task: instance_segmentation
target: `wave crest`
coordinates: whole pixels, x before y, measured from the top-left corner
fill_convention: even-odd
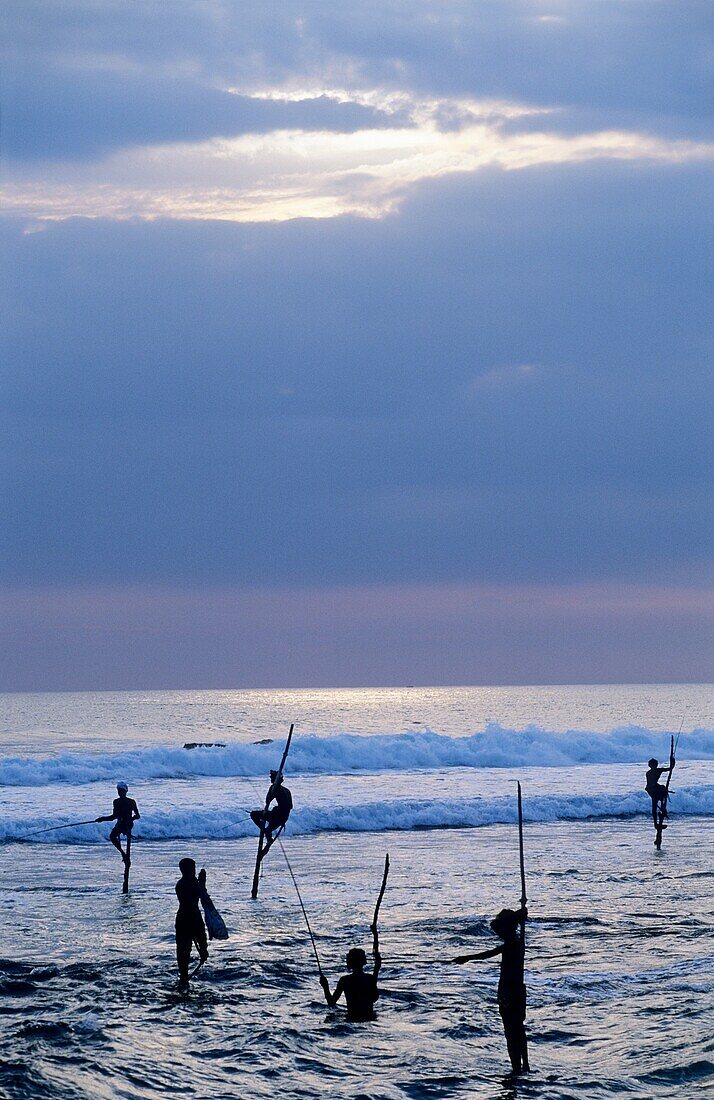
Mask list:
[[[293,774],[338,774],[365,772],[431,770],[454,767],[503,768],[531,766],[552,767],[591,764],[643,763],[655,752],[668,757],[670,734],[637,726],[624,726],[605,733],[581,731],[553,732],[533,725],[518,731],[491,722],[483,730],[464,737],[451,737],[428,731],[386,735],[363,736],[344,733],[328,737],[306,735],[295,737],[286,772]],[[266,744],[232,743],[223,748],[176,748],[158,747],[97,754],[67,753],[45,758],[8,757],[0,761],[0,786],[37,786],[115,781],[118,776],[132,780],[266,775],[282,751],[284,740]],[[714,730],[698,729],[682,736],[678,752],[679,759],[714,759]]]
[[[360,832],[407,831],[421,829],[474,828],[498,824],[511,824],[517,822],[517,811],[513,797],[477,798],[458,800],[443,799],[400,799],[383,802],[368,802],[349,805],[336,804],[318,808],[304,807],[292,813],[286,835],[304,835],[325,832]],[[135,829],[135,838],[145,841],[188,839],[226,840],[258,836],[247,815],[237,820],[235,809],[210,810],[189,807],[142,816]],[[548,822],[594,818],[650,816],[650,801],[641,790],[615,795],[539,795],[527,798],[522,805],[526,822]],[[714,785],[678,790],[673,805],[675,815],[714,816]],[[108,825],[92,824],[57,833],[48,833],[26,838],[32,842],[72,844],[105,843]],[[60,818],[42,818],[17,820],[4,819],[0,825],[0,841],[15,841],[29,831],[63,823]]]

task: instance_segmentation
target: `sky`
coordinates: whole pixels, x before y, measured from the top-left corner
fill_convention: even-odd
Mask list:
[[[712,361],[712,21],[709,0],[318,0],[261,4],[203,0],[5,0],[0,15],[0,274],[0,490],[0,691],[166,688],[710,681],[714,655],[711,480]]]

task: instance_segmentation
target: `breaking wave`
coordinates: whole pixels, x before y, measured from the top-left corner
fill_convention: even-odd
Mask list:
[[[518,817],[513,797],[491,798],[398,800],[302,808],[292,813],[286,836],[334,832],[380,832],[384,831],[475,827],[515,823]],[[144,815],[135,827],[135,838],[144,841],[159,841],[177,839],[232,839],[256,836],[256,831],[247,815],[236,820],[236,809],[187,808]],[[539,795],[527,798],[522,804],[526,822],[544,822],[595,818],[649,816],[649,801],[642,790],[616,795]],[[714,816],[714,785],[678,790],[672,802],[673,822],[679,815]],[[32,842],[72,844],[105,843],[109,826],[93,824],[28,838]],[[64,823],[60,817],[45,816],[32,819],[4,819],[0,824],[0,841],[17,840],[30,831]]]
[[[414,732],[392,735],[361,736],[342,733],[330,737],[298,736],[294,739],[286,771],[292,774],[341,774],[359,772],[428,770],[453,767],[479,767],[502,768],[530,766],[553,767],[587,764],[643,763],[654,752],[666,758],[669,750],[669,734],[636,726],[626,726],[604,733],[582,731],[554,732],[535,726],[516,731],[491,722],[481,731],[465,737],[451,737],[432,732]],[[193,776],[218,777],[264,776],[274,764],[284,744],[283,740],[267,744],[232,743],[222,747],[192,749],[159,747],[100,754],[66,753],[44,758],[8,757],[0,760],[0,786],[43,786],[53,784],[82,784],[100,781],[185,778]],[[677,756],[681,759],[714,759],[714,730],[698,729],[682,735]]]

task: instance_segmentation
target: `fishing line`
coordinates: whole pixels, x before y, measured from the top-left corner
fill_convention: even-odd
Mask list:
[[[237,819],[226,826],[218,830],[217,836],[223,833],[241,823],[239,819]],[[252,811],[251,811],[243,807],[242,811],[250,817]]]
[[[34,830],[11,839],[18,840],[24,839],[29,836],[36,835],[48,832],[72,827],[76,827],[88,824],[95,824],[97,823],[96,819],[89,819],[89,820],[48,827]]]
[[[295,876],[281,840],[277,838],[278,843],[282,852],[295,889],[310,937],[319,973],[321,977],[323,973],[314,935],[312,931],[309,919]]]

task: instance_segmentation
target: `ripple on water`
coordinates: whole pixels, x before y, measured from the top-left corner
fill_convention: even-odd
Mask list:
[[[710,1078],[714,1079],[714,1063],[706,1059],[701,1059],[683,1065],[667,1066],[650,1074],[640,1076],[638,1079],[644,1083],[655,1085],[665,1083],[673,1083],[682,1084],[695,1081],[701,1082]]]

